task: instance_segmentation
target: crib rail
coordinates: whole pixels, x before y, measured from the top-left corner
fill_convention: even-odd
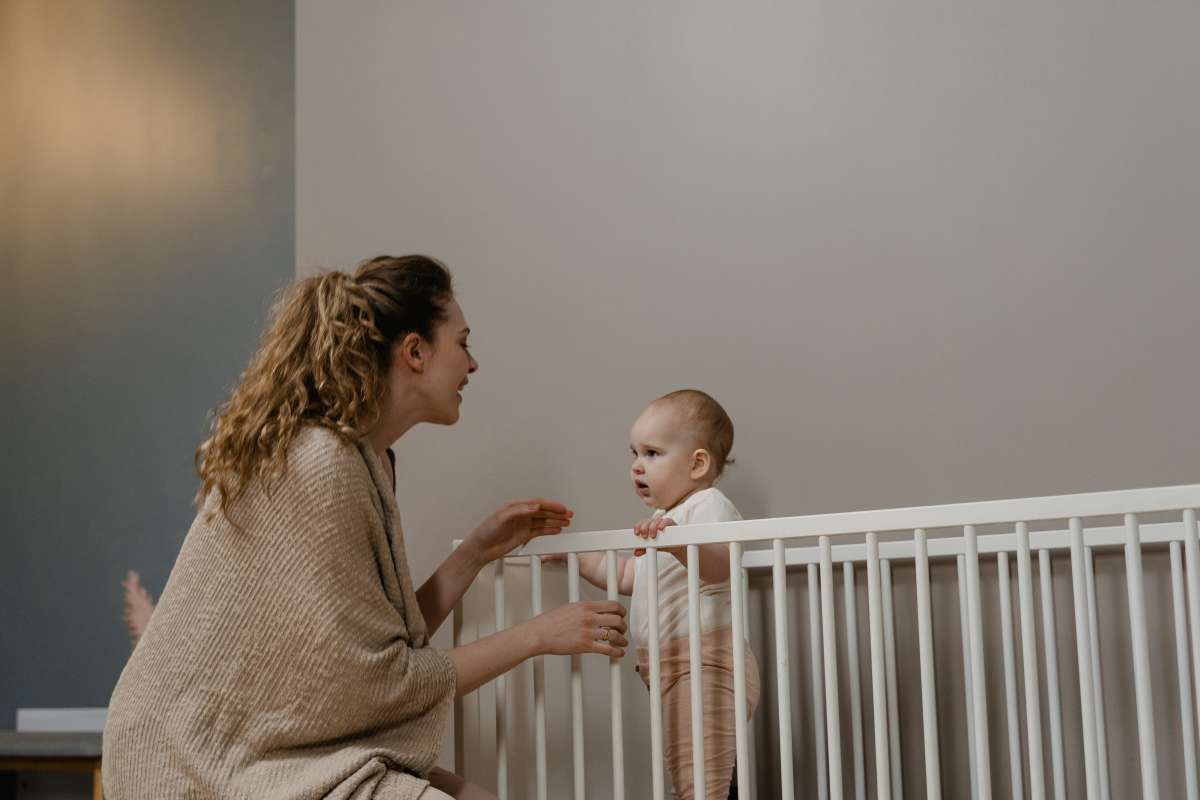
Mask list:
[[[1173,626],[1184,779],[1188,800],[1198,800],[1194,716],[1200,709],[1200,553],[1194,508],[1200,507],[1200,485],[1195,485],[671,527],[660,534],[656,547],[686,547],[689,576],[689,630],[692,675],[700,673],[698,545],[718,543],[730,546],[738,797],[756,797],[753,743],[745,712],[747,702],[742,648],[748,629],[750,574],[770,573],[779,754],[779,798],[796,798],[789,631],[788,567],[801,568],[807,579],[813,749],[816,774],[803,777],[821,799],[866,798],[867,781],[863,691],[870,697],[875,797],[902,798],[904,781],[899,723],[893,564],[914,568],[920,681],[924,783],[927,799],[942,798],[942,752],[938,727],[938,680],[932,622],[930,562],[945,560],[956,565],[968,759],[972,800],[991,800],[994,765],[1005,765],[1013,798],[1066,800],[1065,725],[1081,734],[1085,797],[1109,800],[1108,733],[1105,726],[1093,552],[1123,550],[1136,724],[1142,797],[1160,798],[1153,693],[1170,687],[1152,687],[1142,562],[1143,547],[1166,547],[1169,551]],[[505,564],[529,566],[534,614],[543,604],[542,554],[568,553],[568,600],[579,598],[578,554],[605,552],[610,599],[616,597],[616,554],[646,545],[629,530],[565,534],[537,539],[495,566],[495,626],[505,626]],[[1051,555],[1069,552],[1074,630],[1080,712],[1078,719],[1063,719]],[[664,774],[657,619],[650,615],[650,797],[667,798]],[[584,800],[589,787],[585,773],[582,662],[570,659],[572,798]],[[548,786],[544,662],[534,663],[534,702],[526,706],[535,718],[533,750],[538,798],[565,797],[569,792]],[[613,798],[624,798],[626,788],[620,668],[613,659],[610,675]],[[502,683],[496,693],[496,794],[509,798],[507,716],[522,704],[508,705]],[[856,565],[865,565],[868,615],[864,654],[869,661],[869,685],[860,686],[860,647],[856,600]],[[701,681],[691,681],[696,798],[704,798]],[[1003,679],[1003,745],[992,743],[987,686],[999,676]],[[979,564],[986,560],[996,563],[998,618],[984,617]],[[986,659],[984,633],[1000,629],[1000,659]],[[462,769],[464,715],[460,701],[455,709],[457,757]],[[834,591],[840,564],[845,601],[840,631]],[[455,645],[466,639],[462,608],[454,619]],[[842,737],[850,736],[851,763],[842,765]],[[1041,646],[1035,646],[1038,600],[1041,614]],[[1050,765],[1043,763],[1043,733],[1049,738]],[[842,692],[849,693],[849,718],[842,714]],[[657,607],[657,584],[649,584],[651,607]],[[848,685],[839,685],[842,667],[849,673]],[[1022,646],[1019,669],[1015,651],[1018,635]],[[1141,522],[1148,514],[1168,521]],[[647,796],[639,785],[630,796]],[[1012,566],[1018,591],[1012,597]],[[838,664],[841,642],[846,663]]]

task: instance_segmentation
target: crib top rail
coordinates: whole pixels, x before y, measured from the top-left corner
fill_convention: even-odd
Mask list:
[[[655,541],[659,547],[736,542],[762,542],[777,539],[800,539],[822,536],[832,537],[895,531],[930,530],[955,527],[1156,513],[1200,508],[1200,484],[1180,486],[1137,489],[917,507],[823,514],[677,526],[664,530]],[[512,555],[519,556],[635,549],[647,546],[645,540],[626,529],[592,532],[575,532],[534,539]]]

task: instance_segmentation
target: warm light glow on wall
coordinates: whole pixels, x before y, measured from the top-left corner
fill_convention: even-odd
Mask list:
[[[163,43],[129,25],[131,14],[117,11],[109,3],[17,3],[6,9],[3,38],[13,94],[15,117],[4,124],[13,126],[5,138],[16,151],[20,170],[29,173],[28,186],[51,187],[52,194],[87,187],[110,193],[113,202],[147,200],[177,193],[205,193],[213,189],[220,169],[224,177],[249,171],[249,148],[244,139],[218,135],[238,109],[225,108]]]

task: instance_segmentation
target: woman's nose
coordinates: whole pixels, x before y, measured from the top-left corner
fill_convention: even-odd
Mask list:
[[[468,373],[471,374],[475,373],[479,369],[479,364],[474,356],[469,356],[469,368]]]

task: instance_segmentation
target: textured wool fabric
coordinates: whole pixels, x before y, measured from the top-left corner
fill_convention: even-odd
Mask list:
[[[385,468],[366,443],[348,444],[329,431],[315,426],[304,429],[289,449],[287,472],[267,490],[256,480],[230,510],[233,524],[216,510],[215,492],[210,494],[188,534],[159,603],[113,693],[104,734],[103,783],[110,800],[188,798],[255,799],[416,800],[426,788],[428,772],[436,759],[457,676],[447,655],[431,648],[409,573],[398,512]]]

